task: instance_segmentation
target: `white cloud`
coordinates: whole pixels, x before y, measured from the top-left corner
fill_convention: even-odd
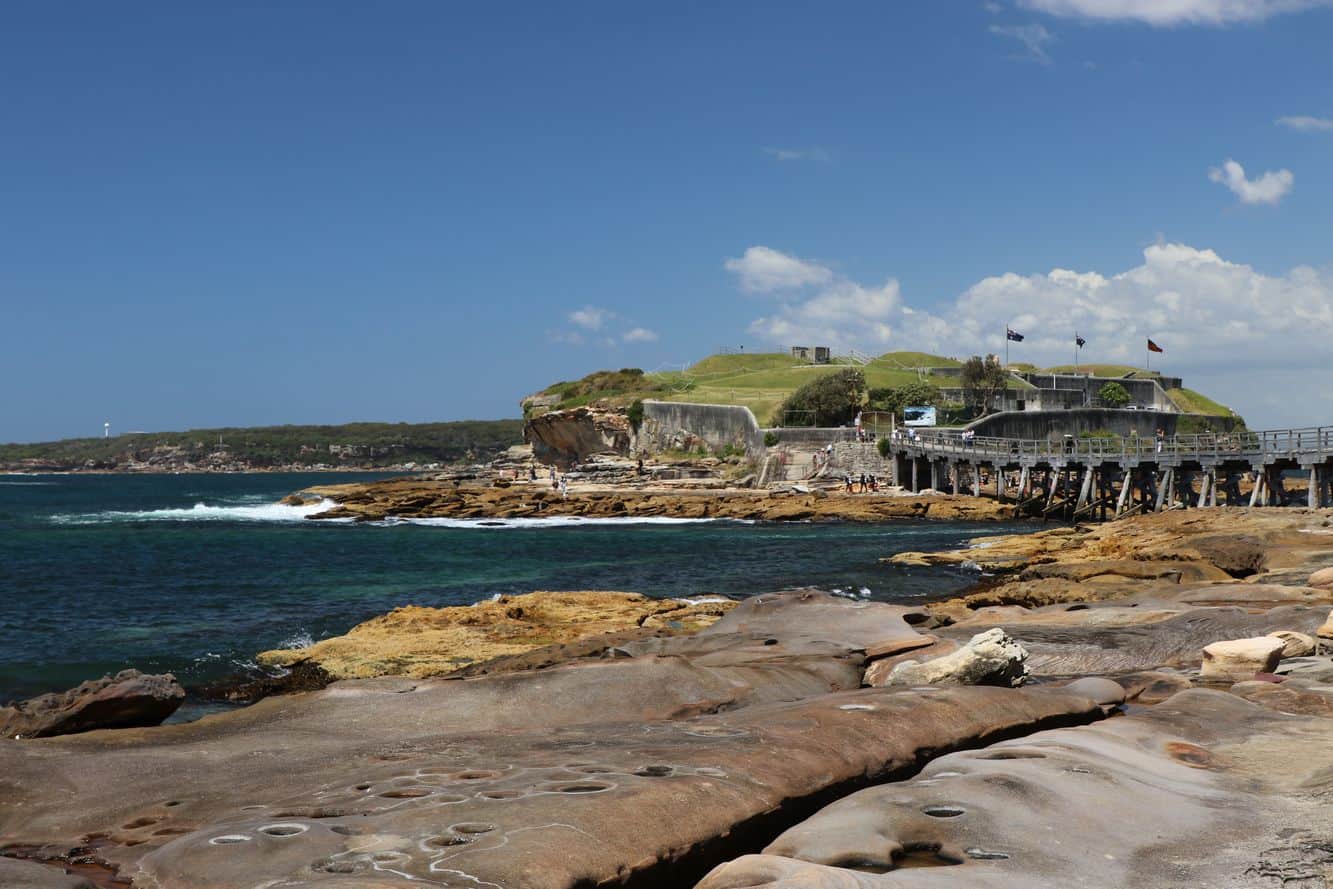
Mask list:
[[[740,258],[728,258],[724,264],[725,268],[739,275],[743,289],[755,293],[765,293],[822,284],[832,280],[834,276],[832,270],[822,265],[797,258],[764,246],[751,246]]]
[[[1254,180],[1247,178],[1243,165],[1229,158],[1220,168],[1210,168],[1209,179],[1214,182],[1223,184],[1239,197],[1243,204],[1276,204],[1291,191],[1294,183],[1294,174],[1286,169],[1265,172]]]
[[[582,328],[595,331],[600,330],[608,319],[615,317],[613,312],[586,304],[583,308],[570,312],[567,317],[569,321]]]
[[[1132,21],[1157,26],[1193,25],[1222,25],[1260,21],[1274,15],[1297,12],[1333,4],[1333,0],[1019,0],[1019,6],[1057,16],[1113,22]]]
[[[1142,263],[1117,273],[1056,269],[1044,274],[1005,273],[981,279],[945,305],[926,309],[906,304],[895,280],[878,289],[841,279],[811,292],[807,299],[783,303],[778,311],[755,321],[750,330],[779,345],[856,345],[881,351],[911,349],[958,357],[1004,351],[1006,325],[1026,334],[1025,342],[1011,347],[1011,360],[1051,365],[1071,362],[1075,330],[1087,340],[1083,361],[1142,365],[1147,337],[1166,347],[1166,354],[1153,357],[1154,366],[1186,377],[1186,385],[1208,393],[1238,409],[1259,411],[1248,420],[1268,426],[1333,421],[1333,398],[1324,394],[1323,344],[1333,338],[1333,270],[1301,266],[1279,275],[1264,274],[1247,265],[1228,261],[1214,251],[1161,242],[1144,250]],[[1261,401],[1257,383],[1270,377],[1301,382],[1283,392],[1284,410]],[[1306,395],[1319,398],[1320,416],[1308,416]],[[1230,385],[1232,377],[1244,377],[1244,385]],[[1238,359],[1244,363],[1244,374],[1236,373]]]
[[[1333,119],[1308,116],[1285,116],[1277,119],[1275,123],[1293,130],[1306,132],[1317,131],[1333,131]]]
[[[1028,25],[1008,26],[993,25],[988,29],[992,34],[1016,40],[1024,46],[1025,50],[1023,57],[1044,64],[1049,64],[1051,60],[1044,47],[1048,43],[1054,40],[1054,36],[1046,28],[1039,24],[1026,24]]]
[[[984,10],[993,15],[998,14],[1003,10],[1001,4],[992,0],[988,0],[982,4]]]
[[[796,148],[764,147],[763,152],[778,161],[800,161],[805,160],[819,162],[824,162],[832,159],[827,151],[819,147],[807,148]]]
[[[652,330],[641,327],[636,327],[622,334],[622,340],[627,343],[652,342],[659,340],[658,334]]]

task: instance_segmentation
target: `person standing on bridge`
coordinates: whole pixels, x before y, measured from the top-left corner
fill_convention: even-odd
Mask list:
[[[1156,441],[1156,453],[1160,454],[1163,452],[1165,437],[1164,431],[1161,427],[1157,427],[1155,435]]]

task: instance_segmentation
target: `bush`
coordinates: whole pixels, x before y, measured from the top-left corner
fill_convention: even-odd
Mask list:
[[[631,403],[626,410],[627,417],[635,433],[639,431],[644,418],[644,410],[643,401],[640,399]]]
[[[766,447],[775,447],[779,442],[779,437],[777,433],[772,431],[767,431],[764,435],[764,443]]]
[[[1104,406],[1111,408],[1121,408],[1130,402],[1132,396],[1120,383],[1112,381],[1104,384],[1098,391],[1098,398]]]
[[[863,402],[866,388],[865,376],[860,369],[848,368],[834,372],[822,374],[794,391],[779,407],[774,418],[774,425],[782,425],[787,412],[808,412],[814,416],[814,425],[824,427],[845,425],[851,420]]]
[[[877,442],[877,449],[881,458],[888,458],[891,452],[891,443],[890,439],[886,437],[882,437]]]

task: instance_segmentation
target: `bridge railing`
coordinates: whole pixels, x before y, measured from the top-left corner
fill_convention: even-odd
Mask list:
[[[968,437],[958,430],[916,429],[899,430],[892,440],[895,448],[915,449],[930,455],[995,461],[1120,462],[1132,458],[1150,460],[1158,456],[1191,459],[1261,459],[1273,457],[1300,458],[1333,454],[1333,426],[1264,431],[1212,432],[1161,437],[1149,436],[1066,437],[1061,440],[1004,438],[980,436]]]

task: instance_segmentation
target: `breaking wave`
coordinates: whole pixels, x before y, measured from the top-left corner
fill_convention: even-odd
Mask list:
[[[322,500],[298,506],[270,502],[251,505],[211,505],[199,502],[188,508],[169,508],[134,511],[106,511],[95,513],[53,516],[52,520],[59,524],[96,524],[138,522],[187,522],[210,521],[249,522],[286,522],[299,521],[337,506],[335,501]]]

